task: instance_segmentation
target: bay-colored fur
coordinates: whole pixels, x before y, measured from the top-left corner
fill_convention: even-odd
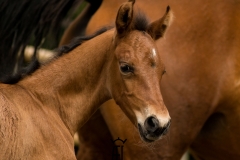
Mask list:
[[[240,9],[240,5],[239,1],[233,0],[215,0],[207,1],[197,0],[193,1],[189,0],[167,0],[163,1],[155,0],[137,0],[135,5],[143,10],[153,20],[163,13],[163,9],[166,5],[170,5],[174,12],[175,17],[171,28],[164,38],[157,42],[158,48],[165,64],[167,73],[162,79],[161,88],[163,99],[169,111],[172,121],[170,132],[166,137],[151,145],[146,144],[141,142],[138,134],[131,123],[112,101],[105,104],[101,107],[101,112],[107,124],[108,128],[101,128],[97,120],[91,122],[91,126],[85,125],[84,131],[80,130],[81,145],[91,152],[83,152],[80,148],[79,158],[86,156],[93,160],[95,157],[94,151],[100,149],[95,147],[98,143],[97,139],[101,140],[109,138],[103,136],[101,137],[95,134],[91,135],[86,135],[87,129],[95,127],[101,130],[109,130],[114,140],[118,137],[127,138],[128,140],[124,147],[124,159],[142,159],[161,160],[165,159],[178,160],[189,147],[194,156],[202,159],[213,160],[240,159],[240,131],[239,127],[240,121],[239,81],[240,47]],[[90,21],[87,29],[87,33],[91,33],[101,26],[108,25],[110,21],[114,22],[114,12],[123,0],[114,1],[110,0],[103,0],[102,4]],[[95,140],[86,139],[87,136],[95,136]],[[110,155],[102,155],[102,159],[108,159]]]

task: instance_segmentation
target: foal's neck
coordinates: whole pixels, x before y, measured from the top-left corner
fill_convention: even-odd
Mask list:
[[[84,43],[76,48],[72,51],[48,65],[43,67],[37,71],[31,76],[28,77],[18,84],[21,85],[29,91],[45,108],[50,108],[57,111],[61,118],[72,134],[76,131],[78,127],[83,125],[97,109],[100,104],[110,99],[110,97],[106,87],[106,67],[108,64],[109,54],[108,54],[111,47],[113,31],[107,31],[107,32]]]

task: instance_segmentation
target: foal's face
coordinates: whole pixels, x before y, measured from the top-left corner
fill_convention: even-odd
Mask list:
[[[109,78],[110,91],[116,102],[130,119],[138,128],[141,136],[144,141],[151,142],[157,140],[162,135],[166,133],[170,124],[170,116],[164,104],[160,90],[160,80],[165,70],[160,58],[156,47],[154,41],[162,37],[169,25],[172,18],[172,15],[170,11],[170,7],[168,7],[163,17],[149,24],[141,15],[133,14],[133,6],[136,0],[130,0],[120,6],[116,19],[116,37],[114,41],[114,51],[115,53],[108,70],[110,74],[108,74]],[[137,28],[145,31],[147,32],[138,31]]]
[[[116,47],[115,51],[114,60],[111,67],[112,73],[112,84],[115,84],[110,88],[113,88],[112,95],[116,102],[130,119],[138,128],[141,136],[144,141],[150,142],[158,139],[162,135],[166,133],[170,124],[170,117],[168,112],[164,104],[160,90],[160,81],[165,71],[164,65],[163,65],[153,39],[147,33],[139,31],[131,31],[127,36],[116,41]]]

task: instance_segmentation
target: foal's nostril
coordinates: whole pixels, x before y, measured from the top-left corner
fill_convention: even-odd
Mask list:
[[[154,118],[156,117],[151,116],[149,117],[145,120],[144,125],[147,131],[153,132],[157,130],[159,127],[159,123],[158,119]]]
[[[171,121],[170,121],[165,125],[164,126],[160,126],[159,123],[158,119],[153,116],[151,116],[147,118],[144,123],[144,126],[146,130],[149,135],[156,136],[165,135],[169,129]]]

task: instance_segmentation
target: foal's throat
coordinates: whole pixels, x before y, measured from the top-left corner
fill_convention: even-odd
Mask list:
[[[36,71],[33,75],[26,78],[18,84],[25,87],[43,107],[51,108],[56,111],[69,129],[73,134],[77,129],[77,128],[85,123],[103,102],[107,101],[110,97],[106,87],[106,68],[108,64],[109,55],[109,50],[111,50],[112,43],[113,31],[108,31],[82,44],[69,53],[55,60],[49,64]]]

